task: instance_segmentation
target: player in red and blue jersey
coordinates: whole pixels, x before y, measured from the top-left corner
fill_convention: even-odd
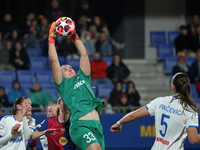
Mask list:
[[[54,129],[54,132],[48,135],[46,135],[48,142],[48,146],[49,150],[58,150],[56,149],[63,150],[75,150],[76,148],[75,144],[72,141],[69,134],[69,129],[70,125],[69,116],[70,114],[68,110],[63,101],[59,97],[57,107],[58,107],[57,114],[44,120],[43,122],[36,126],[37,131],[34,132],[32,136],[32,139],[38,138],[35,133],[36,133],[39,131],[44,131],[48,129]]]

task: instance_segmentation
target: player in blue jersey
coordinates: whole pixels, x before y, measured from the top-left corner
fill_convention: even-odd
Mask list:
[[[198,122],[198,114],[199,110],[197,106],[190,96],[190,81],[186,73],[176,73],[172,79],[171,88],[173,92],[173,96],[160,97],[156,98],[144,107],[141,108],[126,115],[111,127],[111,131],[118,133],[122,130],[122,124],[128,123],[133,121],[139,118],[151,115],[151,116],[155,116],[156,138],[152,150],[184,150],[184,142],[187,136],[191,144],[200,144],[200,136],[198,133],[197,128],[199,127]]]
[[[34,139],[38,138],[37,133],[37,132],[42,131],[49,129],[54,129],[55,132],[49,135],[46,135],[48,142],[48,149],[51,150],[58,150],[56,149],[63,150],[75,150],[76,148],[74,143],[73,143],[69,134],[69,130],[70,124],[69,118],[70,114],[67,108],[61,98],[59,98],[58,101],[57,108],[58,106],[57,115],[55,115],[46,119],[36,127],[37,131],[34,132],[32,136],[32,139]]]

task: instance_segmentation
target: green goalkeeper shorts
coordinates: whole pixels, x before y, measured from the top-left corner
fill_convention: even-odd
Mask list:
[[[91,144],[95,143],[99,143],[102,149],[103,150],[105,150],[105,146],[103,133],[103,129],[101,124],[100,121],[92,120],[78,120],[71,124],[69,131],[71,138],[74,143],[78,148],[82,150],[86,150]]]

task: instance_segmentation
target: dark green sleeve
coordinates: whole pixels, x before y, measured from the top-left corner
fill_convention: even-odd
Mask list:
[[[53,80],[56,88],[59,94],[60,94],[61,87],[63,83],[64,79],[63,75],[62,77],[62,80],[60,84],[58,84],[54,81],[56,80]]]

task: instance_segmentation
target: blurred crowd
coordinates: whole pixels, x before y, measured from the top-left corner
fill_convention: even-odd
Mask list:
[[[200,97],[200,23],[199,16],[197,15],[193,15],[191,22],[185,25],[181,25],[179,29],[180,29],[180,35],[175,38],[174,45],[178,59],[177,58],[177,63],[173,68],[173,75],[177,73],[178,72],[182,72],[187,73],[190,78],[191,83],[196,85],[196,90],[198,94],[198,97]],[[187,64],[185,57],[193,57],[197,59],[191,64],[192,65]]]
[[[131,106],[140,106],[139,102],[140,96],[134,83],[128,79],[131,72],[130,71],[117,52],[125,47],[125,43],[119,43],[112,37],[106,24],[102,17],[90,9],[90,5],[87,0],[83,0],[79,10],[75,18],[71,18],[76,22],[76,31],[86,48],[91,60],[91,84],[95,86],[99,84],[111,84],[115,85],[108,99],[104,96],[100,97],[105,101],[105,107],[102,113],[123,113],[131,111]],[[30,58],[33,56],[27,51],[30,49],[37,51],[38,47],[42,51],[36,56],[43,57],[48,56],[48,44],[47,46],[48,33],[51,23],[61,17],[65,16],[70,17],[68,12],[64,9],[63,9],[58,0],[52,0],[49,11],[38,16],[32,12],[28,13],[26,16],[26,20],[21,24],[16,24],[13,20],[11,13],[6,13],[0,26],[0,71],[9,70],[13,71],[22,70],[31,70]],[[25,92],[19,81],[15,80],[12,84],[12,88],[10,91],[6,91],[4,87],[0,85],[0,113],[3,113],[7,110],[3,108],[12,106],[15,99],[21,96],[28,96],[32,101],[33,107],[40,108],[40,111],[44,111],[46,106],[56,101],[56,96],[42,88],[39,83],[34,83],[29,93]],[[64,38],[57,36],[56,41],[56,48],[59,56],[65,57],[68,59],[76,59],[80,57],[75,47],[70,38]],[[112,63],[108,65],[102,57],[112,57]],[[125,107],[125,109],[114,109],[111,107],[119,107],[121,106]],[[122,85],[126,85],[126,90],[122,91]]]

